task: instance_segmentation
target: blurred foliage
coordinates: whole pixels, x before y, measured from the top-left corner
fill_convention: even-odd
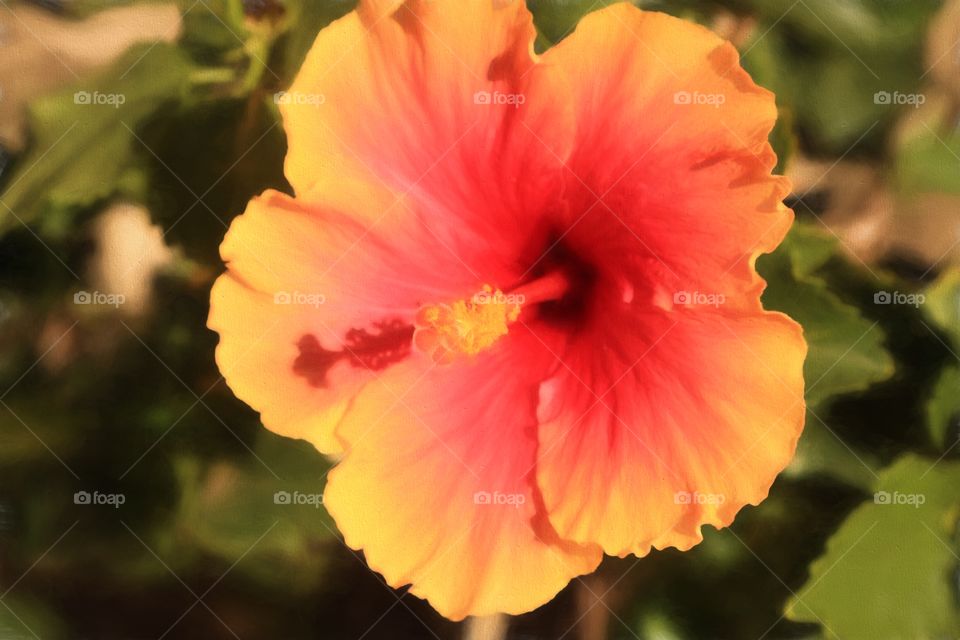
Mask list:
[[[415,598],[392,592],[343,546],[322,504],[283,504],[283,495],[321,496],[329,463],[308,445],[266,433],[255,414],[227,390],[214,363],[215,336],[205,329],[209,285],[222,268],[217,251],[226,227],[250,197],[268,188],[289,189],[281,171],[286,143],[272,94],[288,86],[319,29],[354,8],[348,0],[177,0],[185,23],[178,43],[137,46],[102,73],[31,102],[29,147],[17,158],[0,157],[0,474],[0,594],[0,638],[233,637],[223,620],[241,637],[455,638],[461,631]],[[895,265],[862,265],[822,223],[817,191],[796,196],[799,221],[778,251],[757,261],[768,284],[763,303],[800,321],[811,349],[806,364],[808,423],[793,462],[761,505],[744,511],[730,530],[704,532],[704,542],[690,552],[658,551],[644,560],[607,559],[595,578],[611,588],[611,638],[936,638],[957,636],[958,433],[960,420],[960,270],[926,270],[922,279]],[[939,0],[643,0],[636,3],[714,26],[726,25],[756,81],[776,92],[781,118],[771,137],[783,171],[798,157],[866,159],[884,167],[898,192],[960,193],[960,142],[934,99],[922,109],[878,101],[877,94],[927,91],[922,59],[924,36]],[[72,304],[74,294],[91,288],[88,264],[97,247],[91,220],[118,199],[143,204],[177,253],[154,282],[156,305],[144,316]],[[560,638],[578,619],[576,585],[539,610],[513,620],[511,638]],[[583,14],[608,0],[527,0],[539,31],[539,51],[568,36]],[[51,0],[38,4],[77,20],[120,3],[115,0]],[[75,492],[123,493],[121,506],[74,504]],[[923,505],[882,504],[877,492],[924,496]],[[925,297],[918,305],[881,303],[884,291]],[[125,96],[122,104],[81,104],[76,95]],[[904,121],[921,117],[901,135]]]
[[[115,69],[129,69],[117,78],[113,72],[37,101],[32,105],[30,126],[35,135],[30,153],[21,158],[4,193],[4,202],[19,219],[7,214],[0,218],[0,233],[18,224],[37,224],[43,236],[55,240],[73,231],[73,217],[116,194],[134,198],[143,198],[143,168],[135,165],[143,153],[135,131],[154,113],[188,107],[186,93],[194,66],[179,48],[166,45],[146,45],[131,49]],[[91,108],[102,97],[105,103]]]
[[[176,461],[177,480],[183,489],[173,525],[177,535],[171,538],[169,552],[183,569],[188,569],[197,558],[185,558],[179,549],[196,549],[231,562],[246,554],[245,561],[236,568],[264,588],[299,593],[316,587],[322,575],[323,556],[313,552],[332,532],[333,525],[322,506],[324,479],[330,464],[304,441],[291,442],[267,432],[257,434],[250,459],[238,465],[224,461],[213,464],[191,457]],[[265,537],[251,550],[250,533],[257,530]],[[293,495],[306,496],[310,501],[299,505],[293,502]],[[204,487],[201,493],[195,492],[194,487]]]

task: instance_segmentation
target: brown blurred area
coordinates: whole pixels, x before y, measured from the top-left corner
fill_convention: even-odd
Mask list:
[[[880,159],[870,162],[859,159],[814,159],[799,153],[786,167],[797,194],[819,194],[826,205],[819,218],[823,224],[840,238],[842,246],[854,261],[870,264],[893,260],[905,260],[923,271],[943,268],[960,260],[960,195],[938,192],[900,193],[894,184],[894,168]],[[960,0],[949,0],[931,22],[924,47],[924,69],[922,91],[926,101],[916,109],[906,109],[896,125],[887,157],[895,157],[897,150],[919,135],[934,134],[943,140],[960,128]],[[960,176],[960,156],[951,151],[957,163],[954,169]],[[951,148],[940,140],[946,150]]]

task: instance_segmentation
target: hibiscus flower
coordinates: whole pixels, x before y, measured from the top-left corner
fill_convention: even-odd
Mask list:
[[[782,314],[763,311],[755,259],[776,247],[792,223],[786,178],[770,175],[777,159],[766,139],[776,119],[775,99],[740,68],[736,50],[703,27],[620,3],[587,15],[570,36],[541,56],[533,54],[534,25],[521,0],[363,0],[355,11],[322,30],[280,106],[290,145],[284,169],[296,196],[270,191],[255,199],[233,223],[221,248],[228,270],[213,287],[210,326],[221,335],[216,360],[231,389],[277,434],[306,440],[337,460],[325,489],[325,504],[344,537],[391,586],[407,586],[447,617],[528,611],[548,601],[575,576],[591,572],[605,554],[642,556],[654,548],[690,548],[701,540],[701,526],[726,527],[741,507],[763,501],[775,477],[791,458],[804,421],[802,365],[806,349],[800,327]]]

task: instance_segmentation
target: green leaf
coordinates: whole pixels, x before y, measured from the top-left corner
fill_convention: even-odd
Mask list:
[[[789,79],[783,74],[784,67],[785,45],[779,30],[771,29],[766,32],[757,29],[750,36],[741,46],[741,64],[756,83],[772,91],[780,98],[782,93],[790,86]]]
[[[884,133],[904,110],[896,105],[878,103],[874,94],[881,92],[910,94],[919,91],[919,79],[923,73],[920,44],[931,16],[940,4],[937,0],[919,0],[915,2],[883,2],[812,0],[798,3],[793,0],[749,0],[739,5],[759,20],[752,39],[744,45],[744,63],[760,84],[772,89],[777,95],[779,105],[793,111],[809,152],[813,150],[845,156],[855,142],[859,151],[866,148],[879,151],[884,143]]]
[[[933,461],[908,454],[883,472],[873,499],[854,510],[827,543],[825,553],[811,565],[809,579],[787,606],[786,615],[790,620],[822,624],[825,637],[849,640],[884,638],[919,640],[955,637],[960,624],[952,583],[958,564],[956,534],[960,503],[956,489],[960,484],[960,464]]]
[[[939,192],[953,194],[960,194],[960,134],[940,133],[925,127],[898,149],[896,160],[896,179],[899,190],[909,193],[928,192]]]
[[[931,324],[943,331],[948,335],[955,348],[960,348],[960,268],[954,267],[940,275],[934,284],[926,290],[924,303],[922,307],[924,315]]]
[[[830,287],[827,280],[819,274],[828,262],[837,255],[837,241],[817,227],[797,222],[791,230],[784,242],[773,254],[761,257],[757,268],[769,283],[763,297],[765,308],[783,311],[802,325],[809,349],[804,368],[808,414],[805,428],[787,475],[826,474],[854,486],[865,487],[873,483],[876,460],[868,454],[854,451],[842,442],[818,416],[822,406],[838,395],[864,390],[873,384],[889,378],[894,370],[893,358],[884,346],[884,333],[876,324],[863,317],[855,306],[845,303]]]
[[[538,32],[537,49],[542,50],[557,43],[572,33],[580,20],[588,13],[613,3],[616,0],[571,0],[560,2],[549,0],[527,0],[527,5],[533,16]]]
[[[799,441],[793,460],[784,472],[787,477],[801,477],[815,475],[825,475],[841,481],[851,486],[866,489],[872,487],[876,478],[873,470],[881,465],[875,456],[861,451],[854,451],[836,435],[830,431],[830,427],[815,414],[808,413],[804,431]]]
[[[917,33],[938,5],[937,0],[917,0],[913,2],[872,2],[864,0],[849,0],[841,2],[834,0],[808,0],[798,3],[793,0],[750,0],[749,4],[760,17],[762,22],[777,23],[784,30],[799,32],[804,37],[815,41],[822,47],[830,47],[863,57],[886,52],[892,49],[900,51],[916,46]]]
[[[121,187],[136,158],[148,153],[136,139],[133,132],[151,116],[181,102],[186,94],[190,74],[195,68],[175,46],[160,44],[132,49],[106,75],[63,92],[38,100],[31,108],[31,129],[34,140],[29,152],[21,158],[0,199],[5,206],[0,206],[0,234],[21,222],[30,225],[39,222],[41,235],[61,237],[72,232],[72,214],[111,196]]]
[[[184,17],[184,45],[193,51],[203,52],[209,55],[219,55],[244,48],[249,35],[244,19],[243,0],[203,0],[199,2],[192,0],[178,0]]]
[[[884,333],[876,324],[863,317],[857,308],[841,300],[828,286],[827,281],[814,274],[836,251],[834,242],[818,231],[802,224],[795,224],[784,244],[774,253],[758,260],[758,268],[769,284],[762,299],[766,308],[784,312],[802,325],[809,349],[804,368],[807,404],[814,409],[836,395],[862,390],[891,376],[894,370],[893,359],[884,347]]]
[[[824,286],[813,283],[798,283],[798,288],[791,301],[796,307],[785,309],[803,325],[810,349],[805,366],[807,385],[806,396],[809,404],[815,407],[832,397],[840,394],[863,390],[875,383],[889,378],[894,372],[893,359],[884,347],[884,332],[877,325],[864,318],[856,308],[845,303]]]
[[[802,223],[796,223],[783,244],[784,250],[789,254],[793,276],[799,279],[804,279],[811,276],[838,253],[838,241],[833,235],[818,226]]]
[[[800,60],[792,65],[798,86],[795,92],[796,108],[800,127],[814,135],[818,144],[839,155],[856,143],[862,146],[869,141],[880,138],[883,128],[876,125],[881,121],[891,122],[897,111],[888,105],[875,103],[875,95],[879,92],[905,86],[906,81],[892,81],[886,77],[882,80],[875,77],[862,61],[842,49],[822,59]]]
[[[774,128],[770,134],[770,143],[777,155],[777,163],[773,171],[776,174],[785,174],[789,164],[795,154],[798,143],[797,137],[794,131],[794,114],[787,108],[779,108],[778,117]]]
[[[334,526],[321,503],[329,462],[307,442],[279,437],[264,430],[250,459],[240,464],[224,461],[204,465],[197,459],[183,458],[178,465],[182,495],[175,526],[180,536],[170,554],[175,556],[185,542],[228,563],[244,558],[236,570],[263,585],[282,586],[286,589],[307,589],[317,585],[324,562],[324,555],[318,550],[333,538]]]
[[[948,443],[948,437],[955,436],[950,432],[960,417],[960,368],[951,365],[943,370],[926,405],[926,419],[929,434],[935,445],[941,449],[946,449],[954,443]]]

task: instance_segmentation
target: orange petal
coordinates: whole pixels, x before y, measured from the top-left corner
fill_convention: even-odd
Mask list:
[[[330,474],[324,500],[349,546],[363,550],[368,563],[396,588],[411,583],[411,592],[428,600],[440,613],[452,619],[503,612],[521,614],[548,601],[575,576],[594,570],[601,557],[595,545],[582,547],[559,540],[543,516],[541,501],[532,484],[536,444],[535,421],[536,387],[529,364],[504,357],[522,350],[512,337],[503,341],[505,346],[447,366],[436,366],[423,355],[390,370],[363,391],[338,431],[347,445],[346,455]]]
[[[557,193],[543,184],[558,177],[543,167],[559,167],[561,161],[535,140],[539,137],[570,135],[570,119],[563,103],[530,105],[524,89],[534,63],[531,46],[536,33],[524,2],[495,0],[369,2],[321,31],[290,91],[291,99],[281,106],[289,143],[285,172],[299,197],[359,214],[377,214],[396,206],[398,197],[426,201],[429,214],[453,219],[466,217],[482,227],[496,231],[526,219],[520,215],[536,208],[528,199]],[[298,96],[323,96],[312,103]]]
[[[764,285],[752,269],[755,257],[776,247],[792,223],[792,213],[780,202],[790,189],[787,179],[769,175],[777,160],[766,139],[778,114],[772,93],[756,85],[740,66],[736,49],[703,27],[664,14],[642,11],[625,2],[588,14],[569,37],[543,55],[542,63],[550,77],[539,88],[573,105],[577,125],[575,149],[568,159],[570,214],[563,227],[620,231],[622,252],[644,257],[667,289],[724,293],[732,304],[759,311],[757,295]]]
[[[221,335],[216,359],[226,381],[237,396],[262,413],[263,424],[279,434],[309,440],[323,452],[334,453],[340,450],[332,431],[349,406],[351,398],[382,369],[401,360],[410,350],[414,314],[421,301],[448,290],[456,292],[475,286],[473,276],[455,261],[441,270],[430,258],[430,250],[438,251],[413,230],[385,221],[379,231],[390,234],[389,246],[378,232],[365,229],[346,216],[308,207],[284,195],[271,191],[251,201],[246,212],[235,219],[220,250],[230,270],[218,280],[212,291],[209,326]],[[416,250],[399,250],[412,245]]]
[[[221,335],[215,356],[221,373],[236,396],[260,412],[263,424],[280,435],[308,440],[322,452],[332,454],[340,452],[340,446],[333,437],[334,428],[348,407],[350,401],[365,381],[362,371],[346,366],[337,367],[328,389],[317,389],[306,378],[295,374],[293,366],[299,356],[298,341],[315,333],[318,326],[311,320],[314,313],[300,306],[275,304],[273,296],[254,291],[228,273],[218,279],[213,288],[209,326]]]
[[[643,317],[633,328],[625,324],[616,349],[605,350],[604,362],[595,364],[591,390],[568,368],[541,387],[538,480],[550,518],[562,538],[600,543],[606,553],[645,555],[652,547],[688,549],[701,540],[701,525],[727,526],[741,507],[763,501],[775,477],[791,459],[804,422],[802,364],[807,350],[798,325],[781,314],[742,315],[687,311]],[[567,362],[577,372],[576,355]]]

